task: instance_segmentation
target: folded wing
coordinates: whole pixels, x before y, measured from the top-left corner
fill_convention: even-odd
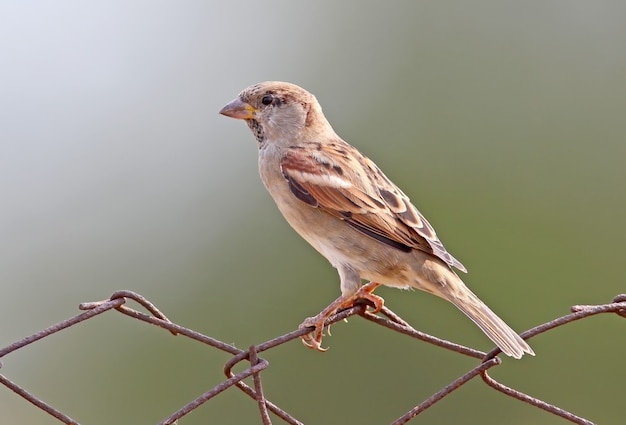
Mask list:
[[[405,251],[417,249],[433,254],[451,266],[465,272],[465,267],[448,252],[438,238],[433,228],[423,216],[411,203],[408,197],[388,179],[372,161],[362,155],[354,148],[341,140],[337,140],[317,150],[293,148],[288,151],[281,160],[281,170],[294,196],[313,207],[319,208],[344,221],[359,231],[390,246]]]

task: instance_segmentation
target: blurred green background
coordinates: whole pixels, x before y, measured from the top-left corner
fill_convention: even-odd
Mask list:
[[[116,289],[131,289],[148,297],[176,322],[243,348],[288,332],[340,294],[337,273],[285,224],[257,176],[255,142],[245,124],[219,116],[216,112],[249,84],[271,79],[295,82],[316,94],[336,131],[378,163],[432,222],[448,249],[470,269],[465,282],[519,331],[567,313],[571,304],[605,303],[625,290],[623,269],[626,198],[626,2],[598,1],[307,2],[114,1],[0,2],[0,347],[77,313],[78,302],[106,299]],[[3,373],[83,424],[154,424],[220,381],[227,355],[110,312],[3,358]],[[404,337],[357,318],[335,325],[324,355],[304,348],[298,341],[263,354],[272,364],[263,374],[267,397],[307,424],[387,424],[475,365],[474,360]],[[493,374],[506,383],[601,424],[623,421],[625,322],[607,315],[575,323],[531,340],[538,357],[505,361]],[[416,418],[419,424],[561,424],[562,420],[497,393],[476,380]],[[490,341],[454,307],[423,293],[380,288],[388,306],[420,330],[487,351]],[[184,418],[180,424],[260,424],[254,401],[231,389]],[[15,424],[58,424],[5,388],[0,388],[0,421]]]

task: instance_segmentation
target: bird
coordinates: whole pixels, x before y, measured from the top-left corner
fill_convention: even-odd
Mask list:
[[[249,86],[218,112],[224,116],[245,121],[255,137],[258,147],[258,164],[261,180],[289,225],[338,270],[341,295],[317,315],[305,319],[299,328],[311,328],[311,332],[304,335],[301,340],[308,347],[322,351],[325,321],[338,311],[353,306],[357,300],[363,299],[372,303],[376,314],[382,310],[385,300],[372,292],[381,285],[404,289],[415,288],[449,301],[472,320],[506,355],[519,359],[524,353],[535,355],[529,345],[469,289],[452,268],[466,272],[466,268],[446,250],[431,225],[410,200],[381,170],[374,162],[340,137],[333,129],[314,95],[295,84],[277,81],[267,81]]]

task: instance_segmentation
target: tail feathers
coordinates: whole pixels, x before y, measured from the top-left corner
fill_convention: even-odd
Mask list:
[[[530,347],[525,341],[472,292],[465,286],[463,291],[445,298],[452,303],[465,314],[501,349],[503,353],[514,358],[519,359],[526,353],[530,355],[536,355]]]

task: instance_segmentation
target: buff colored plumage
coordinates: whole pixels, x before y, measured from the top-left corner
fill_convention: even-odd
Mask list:
[[[326,119],[316,98],[305,90],[293,84],[281,82],[264,82],[249,87],[219,112],[224,115],[245,120],[257,140],[259,151],[259,167],[261,179],[289,224],[338,270],[342,295],[318,315],[305,320],[300,327],[314,327],[313,332],[302,339],[306,345],[321,350],[324,321],[339,309],[351,306],[359,297],[373,301],[377,311],[383,306],[383,300],[371,292],[381,284],[401,288],[416,288],[436,295],[451,302],[477,324],[504,353],[515,358],[521,358],[524,353],[535,354],[525,341],[470,291],[451,268],[455,267],[465,273],[466,268],[446,250],[430,224],[397,186],[393,184],[373,162],[339,137]],[[370,280],[368,284],[362,286],[361,279]]]

